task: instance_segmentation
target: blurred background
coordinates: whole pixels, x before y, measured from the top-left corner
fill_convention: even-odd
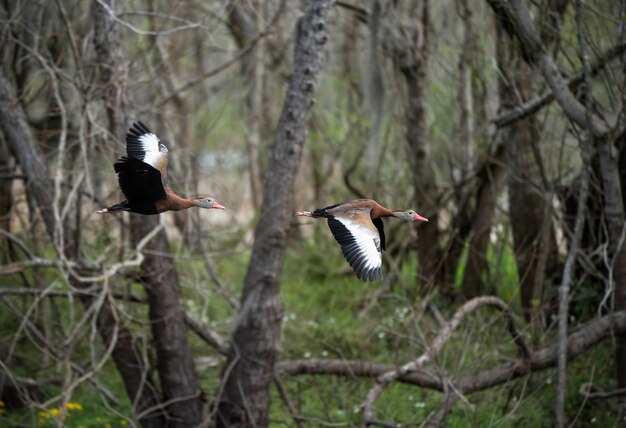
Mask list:
[[[431,221],[417,225],[385,219],[387,242],[381,283],[361,283],[353,273],[323,220],[290,218],[284,256],[277,274],[282,307],[278,315],[276,357],[267,358],[276,375],[269,381],[269,426],[359,426],[360,408],[377,375],[419,357],[460,307],[477,296],[497,296],[508,310],[469,309],[434,360],[414,378],[390,384],[375,404],[380,426],[623,426],[626,415],[626,252],[623,248],[626,177],[625,91],[625,0],[480,0],[336,1],[325,20],[327,36],[297,175],[292,177],[290,211],[311,210],[364,196],[394,210],[413,209]],[[263,183],[279,138],[277,129],[294,63],[295,27],[309,1],[4,0],[0,8],[0,426],[186,426],[163,415],[149,421],[144,417],[181,396],[169,389],[163,366],[185,360],[193,391],[200,391],[204,424],[212,424],[232,357],[231,337],[237,322],[259,216],[270,191]],[[124,199],[111,164],[125,152],[124,134],[137,119],[145,123],[170,150],[169,181],[175,192],[188,197],[211,195],[229,210],[193,210],[151,217],[128,214],[99,216],[94,212]],[[557,375],[558,343],[565,344],[565,332],[580,333],[565,375]],[[520,14],[511,13],[508,3],[523,6]],[[520,336],[531,354],[520,352]],[[517,334],[506,328],[512,318]]]

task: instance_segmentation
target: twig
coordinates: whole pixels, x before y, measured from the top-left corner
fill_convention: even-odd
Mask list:
[[[336,3],[338,7],[341,7],[353,13],[356,18],[363,24],[367,24],[369,19],[370,13],[368,9],[362,7],[355,4],[349,3],[345,1],[337,1]]]
[[[589,383],[585,383],[581,385],[579,390],[579,394],[586,398],[591,400],[604,399],[608,399],[622,397],[626,397],[626,388],[621,388],[609,391],[605,391]],[[596,390],[593,393],[592,390]]]
[[[499,115],[494,121],[496,128],[502,128],[511,125],[517,121],[526,117],[536,112],[553,101],[554,101],[554,94],[552,90],[547,90],[542,94]],[[600,72],[607,63],[620,56],[626,51],[626,43],[621,43],[609,49],[597,59],[594,63],[590,65],[590,75],[593,76]],[[565,85],[571,90],[575,90],[584,80],[584,70],[579,70],[571,77],[565,81]]]
[[[191,394],[191,395],[175,397],[168,400],[160,403],[157,405],[150,407],[135,415],[136,420],[140,420],[144,417],[149,415],[153,412],[160,410],[164,410],[170,405],[175,403],[189,400],[197,397],[201,395],[203,391],[199,391],[195,394]]]
[[[252,40],[248,46],[240,51],[239,54],[220,65],[209,70],[197,78],[189,81],[180,87],[175,89],[156,102],[137,111],[137,115],[145,114],[147,111],[159,108],[173,98],[179,96],[181,92],[184,92],[203,82],[210,77],[218,74],[231,66],[240,62],[240,60],[248,54],[262,38],[266,36],[270,32],[265,32],[259,34],[256,38]]]
[[[191,22],[185,25],[180,26],[173,28],[169,30],[161,31],[150,31],[142,30],[136,27],[130,23],[121,19],[110,6],[101,0],[96,0],[101,7],[107,12],[114,21],[129,29],[137,34],[142,35],[156,36],[163,35],[168,35],[185,30],[194,29],[202,26],[201,22]]]
[[[588,123],[588,111],[572,94],[558,68],[554,59],[543,45],[539,35],[540,34],[531,18],[526,1],[522,0],[487,0],[496,14],[503,14],[505,18],[513,23],[510,27],[521,44],[524,51],[528,56],[530,62],[538,68],[564,114],[581,128],[587,128],[590,124],[590,132],[595,138],[606,139],[609,131],[605,123],[595,115],[591,114],[591,124]]]
[[[455,388],[465,394],[482,391],[507,382],[513,379],[555,367],[557,363],[558,345],[555,344],[531,353],[528,359],[520,357],[508,363],[479,372],[456,380],[454,384]],[[395,366],[366,361],[352,360],[329,360],[308,359],[278,362],[275,370],[282,376],[315,375],[329,375],[347,377],[352,379],[377,377],[385,373],[395,370]],[[626,311],[612,313],[603,317],[592,320],[583,325],[569,336],[567,357],[570,362],[581,354],[604,340],[626,332]],[[405,383],[443,392],[444,386],[441,378],[418,368],[416,371],[402,375],[396,380]]]
[[[425,428],[438,428],[443,422],[446,416],[452,409],[461,396],[456,392],[454,388],[451,388],[449,381],[445,381],[443,385],[446,385],[444,398],[441,403],[439,407],[435,413],[425,424]]]
[[[388,384],[402,376],[411,373],[430,362],[435,358],[449,339],[454,331],[460,324],[466,315],[480,307],[486,305],[494,306],[501,310],[509,319],[508,326],[523,360],[527,359],[530,353],[522,338],[517,332],[514,325],[511,312],[507,305],[500,298],[489,296],[485,296],[472,299],[459,308],[456,312],[450,322],[443,326],[432,343],[422,355],[416,359],[394,370],[389,371],[379,376],[375,385],[370,389],[362,406],[363,418],[362,426],[366,426],[368,422],[374,418],[373,406],[375,401],[380,395]]]
[[[65,262],[65,267],[68,267],[73,277],[79,282],[85,283],[94,282],[100,282],[113,276],[118,272],[123,269],[140,266],[143,262],[144,258],[143,249],[164,227],[163,223],[160,223],[149,232],[145,235],[137,245],[135,249],[136,255],[133,259],[127,260],[113,264],[100,275],[89,277],[83,277],[77,272],[73,270],[67,260]]]
[[[23,314],[9,299],[3,299],[3,301],[15,314],[21,321],[21,326],[34,334],[37,340],[32,341],[35,345],[42,348],[50,354],[54,358],[59,361],[67,361],[67,356],[46,339],[29,318],[27,314]],[[103,385],[93,376],[88,376],[87,380],[94,385],[97,390],[101,391],[106,398],[115,404],[119,404],[119,400]],[[69,367],[80,375],[85,376],[88,372],[76,363],[69,361]],[[57,398],[54,399],[47,402],[52,402],[57,400]]]
[[[208,329],[204,326],[198,321],[191,317],[187,312],[183,312],[184,321],[187,326],[210,346],[217,350],[220,354],[224,355],[228,355],[228,346],[224,340],[216,333]]]
[[[75,296],[87,296],[96,297],[100,295],[102,291],[97,291],[97,289],[90,289],[58,290],[51,290],[36,288],[0,288],[0,296],[7,295],[28,295],[38,297],[62,297],[71,298]],[[146,298],[131,294],[119,293],[112,293],[112,297],[118,299],[135,303],[141,303],[146,304],[147,302]]]
[[[5,275],[11,275],[19,273],[27,269],[34,268],[50,268],[61,269],[65,266],[69,266],[77,270],[95,272],[99,271],[99,266],[87,264],[70,260],[64,261],[57,259],[52,260],[50,259],[44,259],[37,257],[33,257],[32,259],[20,262],[10,263],[6,265],[0,266],[0,276]]]
[[[199,242],[205,267],[217,289],[218,294],[225,299],[232,309],[236,310],[239,306],[239,302],[228,287],[223,283],[219,276],[211,255],[206,247],[206,243],[201,239]]]
[[[567,352],[567,337],[569,302],[569,294],[573,271],[583,231],[585,220],[587,199],[589,190],[589,173],[591,156],[590,143],[592,122],[591,111],[590,73],[585,38],[583,31],[581,17],[581,7],[580,0],[576,4],[576,20],[578,37],[582,55],[585,86],[585,109],[587,126],[579,140],[582,162],[581,178],[574,231],[569,252],[564,266],[563,277],[559,293],[558,354],[557,384],[555,410],[556,427],[561,428],[565,425],[564,407],[565,407]]]
[[[273,378],[278,391],[281,398],[284,402],[287,407],[289,412],[293,419],[296,427],[301,428],[303,419],[298,413],[296,408],[290,398],[282,380],[278,374],[274,373]]]

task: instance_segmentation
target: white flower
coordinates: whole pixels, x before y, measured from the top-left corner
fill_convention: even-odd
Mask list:
[[[309,353],[308,351],[303,354],[304,358],[311,358],[312,355],[310,351]]]

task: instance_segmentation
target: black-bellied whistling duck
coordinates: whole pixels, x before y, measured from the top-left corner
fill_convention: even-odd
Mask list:
[[[406,221],[429,221],[412,210],[404,211],[392,211],[382,206],[370,199],[359,199],[311,211],[299,211],[295,215],[316,218],[322,217],[327,218],[329,227],[335,238],[340,245],[344,256],[355,272],[358,278],[364,281],[372,281],[382,278],[381,268],[382,262],[382,251],[386,249],[382,217],[394,217]]]
[[[130,128],[126,138],[127,157],[121,157],[114,165],[114,169],[118,176],[119,185],[127,200],[96,212],[99,214],[112,213],[123,211],[146,215],[159,214],[168,211],[177,211],[186,209],[194,206],[209,209],[226,209],[211,197],[203,197],[192,199],[183,198],[175,194],[167,184],[167,167],[169,158],[167,148],[160,141],[158,137],[141,122],[137,122]]]

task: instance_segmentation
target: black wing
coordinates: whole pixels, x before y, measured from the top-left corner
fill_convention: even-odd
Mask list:
[[[129,201],[136,200],[152,200],[150,201],[165,199],[167,196],[161,180],[161,175],[159,171],[150,165],[137,159],[130,157],[121,157],[114,165],[115,172],[118,174],[118,179],[121,190]]]
[[[348,228],[352,226],[348,220],[344,219],[342,221],[330,215],[327,219],[329,227],[335,238],[341,247],[343,255],[355,272],[358,278],[364,281],[372,281],[382,278],[380,251],[376,237],[372,235],[373,231],[352,227],[353,231]]]
[[[381,217],[373,219],[372,220],[372,221],[379,233],[382,252],[386,250],[385,236],[384,231],[384,225]]]

